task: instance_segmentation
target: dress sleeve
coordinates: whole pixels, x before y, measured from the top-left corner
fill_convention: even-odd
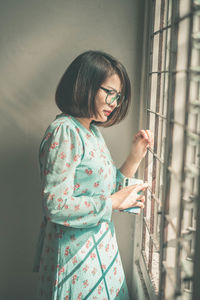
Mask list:
[[[46,135],[41,144],[40,149],[40,168],[41,174],[42,196],[43,210],[45,215],[49,221],[63,225],[77,228],[92,227],[102,222],[111,220],[112,210],[112,200],[108,197],[106,198],[102,195],[96,195],[92,197],[84,195],[74,196],[73,193],[75,188],[74,181],[76,169],[80,162],[83,154],[83,146],[80,137],[74,130],[63,124],[61,124]]]

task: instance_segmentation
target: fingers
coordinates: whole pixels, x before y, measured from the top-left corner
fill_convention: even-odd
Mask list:
[[[136,135],[136,138],[140,137],[145,139],[146,141],[146,143],[147,141],[149,145],[147,146],[153,147],[154,139],[153,134],[154,133],[149,130],[145,130],[144,129],[140,130]]]
[[[135,200],[140,201],[143,203],[145,202],[145,196],[143,195],[141,195]]]
[[[144,206],[144,202],[138,202],[137,205],[139,207],[142,209],[144,209],[145,205]]]
[[[134,191],[138,193],[138,192],[143,191],[149,187],[149,185],[147,182],[143,184],[137,184],[135,188],[134,187]]]

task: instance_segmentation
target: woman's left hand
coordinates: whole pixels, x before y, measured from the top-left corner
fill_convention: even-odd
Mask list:
[[[149,130],[140,130],[134,137],[131,149],[131,156],[134,161],[138,162],[142,160],[146,154],[147,153],[147,149],[148,147],[153,148],[154,140],[153,133]]]

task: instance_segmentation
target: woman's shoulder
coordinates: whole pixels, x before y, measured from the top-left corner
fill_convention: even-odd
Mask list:
[[[80,140],[79,133],[79,132],[70,115],[62,114],[58,114],[55,119],[51,122],[47,128],[43,138],[43,141],[46,141],[50,139],[59,139],[60,137],[64,138],[64,139],[69,137],[73,139]]]
[[[66,114],[61,113],[61,114],[56,115],[56,118],[49,124],[48,129],[48,130],[52,132],[56,130],[57,132],[59,128],[63,129],[67,131],[77,132],[76,127],[73,121],[71,116]]]

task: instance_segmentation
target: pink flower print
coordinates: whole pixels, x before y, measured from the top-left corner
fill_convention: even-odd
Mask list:
[[[75,264],[78,262],[76,256],[74,256],[72,260],[72,263]]]
[[[85,201],[84,203],[86,207],[90,207],[91,205],[89,202]]]
[[[55,142],[51,144],[50,149],[55,149],[59,144],[56,142]]]
[[[78,184],[75,184],[74,189],[74,191],[78,189],[79,187],[80,189],[80,184],[76,183]]]
[[[71,235],[70,237],[71,241],[75,241],[76,239],[75,235]]]
[[[118,288],[116,291],[116,296],[119,296],[120,289]]]
[[[122,281],[121,277],[120,276],[119,281],[121,285]]]
[[[106,270],[106,265],[104,264],[101,265],[102,270]]]
[[[100,196],[100,200],[106,200],[106,197],[105,196],[101,194]]]
[[[88,249],[90,247],[91,243],[90,239],[89,241],[88,239],[86,243],[86,248]]]
[[[75,162],[79,159],[79,155],[78,154],[74,156],[73,159]]]
[[[70,148],[72,151],[75,147],[74,144],[71,144]]]
[[[67,195],[69,188],[67,187],[64,191],[64,195]]]
[[[68,164],[67,162],[66,165],[69,169],[70,165],[69,162]]]
[[[114,288],[112,287],[110,290],[111,295],[114,291]]]
[[[93,151],[90,151],[89,154],[92,155],[90,156],[94,158],[95,156]]]
[[[89,214],[93,214],[95,212],[93,210],[88,213]]]
[[[58,275],[60,276],[63,272],[64,274],[65,269],[64,271],[64,267],[63,267],[59,270]]]
[[[99,186],[99,181],[97,182],[95,182],[94,185],[95,188]]]
[[[92,252],[90,255],[90,257],[93,261],[96,257],[96,256],[95,252]]]
[[[64,226],[70,226],[70,224],[66,221],[63,222]]]
[[[91,138],[91,135],[87,133],[86,136],[87,139]]]
[[[105,251],[108,252],[109,250],[109,244],[107,244],[105,248]]]
[[[55,194],[49,194],[48,198],[46,199],[49,200],[53,200],[55,196]]]
[[[94,267],[92,271],[92,274],[95,275],[97,271],[98,270]]]
[[[50,131],[49,134],[48,132],[45,138],[45,140],[48,140],[51,135]]]
[[[45,176],[46,176],[51,172],[47,169],[45,169],[43,173],[44,175]]]
[[[101,167],[98,171],[99,174],[102,174],[103,173],[103,169]]]
[[[93,173],[91,168],[89,168],[85,170],[86,174],[91,175]]]
[[[65,298],[65,300],[69,300],[70,299],[68,295],[66,295]]]
[[[83,267],[83,271],[86,272],[88,271],[89,267],[90,266],[86,265]]]
[[[70,247],[68,245],[65,249],[65,256],[68,256],[69,255]]]
[[[80,210],[80,205],[75,205],[74,210],[76,211]]]
[[[82,300],[82,292],[80,292],[78,296],[77,300]]]
[[[66,209],[70,208],[69,207],[69,206],[65,204],[64,207]]]
[[[98,289],[98,294],[100,295],[102,291],[102,287],[103,286],[99,285],[97,291]]]
[[[85,189],[80,192],[83,194],[87,193],[88,189]]]
[[[85,288],[89,285],[88,280],[84,280],[86,281],[83,281],[84,288]]]
[[[114,267],[114,275],[118,274],[117,273],[117,269],[118,268]]]
[[[58,198],[57,201],[61,203],[62,201],[63,203],[63,199],[62,198]]]
[[[103,249],[102,248],[104,245],[102,241],[99,245],[99,249]]]
[[[68,177],[64,177],[62,180],[63,183],[67,178]]]
[[[78,278],[78,277],[75,273],[72,278],[72,284],[75,284]]]
[[[61,159],[65,159],[66,158],[66,154],[63,152],[61,152],[59,156]]]

